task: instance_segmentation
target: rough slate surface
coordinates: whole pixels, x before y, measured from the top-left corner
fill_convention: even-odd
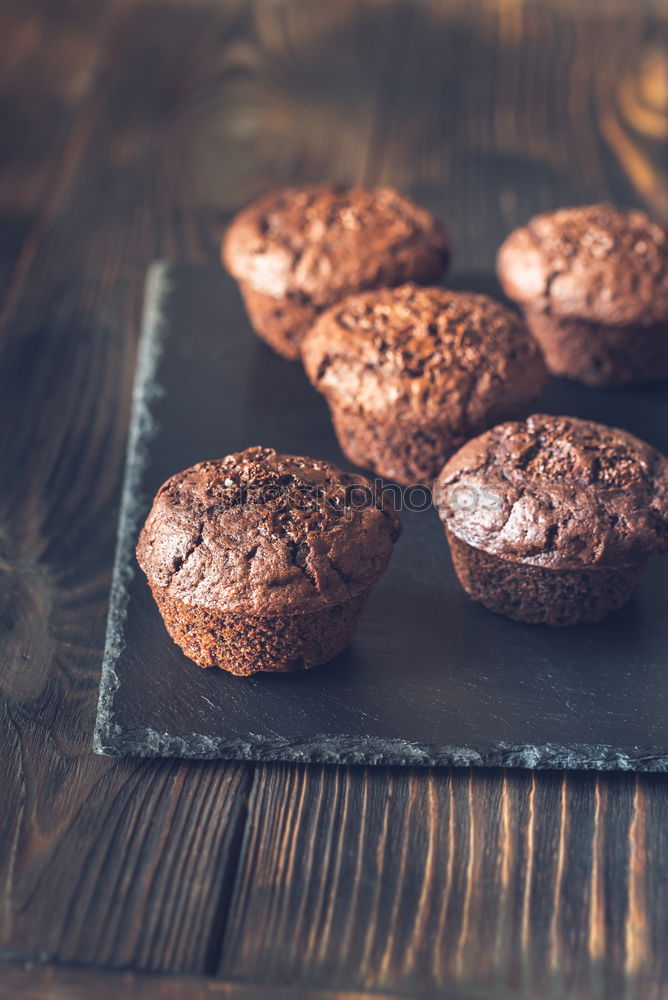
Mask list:
[[[167,635],[133,554],[136,535],[156,489],[170,474],[190,464],[256,444],[331,459],[345,467],[324,404],[308,384],[299,366],[278,359],[250,333],[234,283],[218,268],[156,264],[149,279],[94,747],[105,754],[361,763],[490,765],[603,769],[668,770],[668,559],[654,561],[634,602],[601,625],[559,630],[514,623],[493,615],[468,600],[455,579],[442,529],[434,510],[402,514],[405,530],[387,574],[374,590],[352,647],[332,663],[302,674],[237,679],[217,670],[202,671],[185,658]],[[668,452],[668,409],[666,385],[597,392],[554,379],[537,409],[581,416],[622,426]],[[459,281],[459,286],[498,293],[493,281]]]

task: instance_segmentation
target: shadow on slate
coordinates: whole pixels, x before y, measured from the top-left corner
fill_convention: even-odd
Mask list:
[[[299,366],[281,360],[251,334],[236,287],[220,268],[157,264],[149,276],[94,749],[106,754],[385,764],[439,764],[608,769],[668,770],[668,559],[654,560],[633,602],[600,625],[559,630],[510,622],[471,602],[456,582],[442,528],[434,510],[401,514],[405,529],[387,573],[374,589],[352,646],[331,663],[304,673],[238,679],[216,669],[202,670],[186,659],[167,634],[133,554],[136,536],[156,490],[169,475],[196,462],[259,444],[348,464],[338,449],[324,401],[311,388]],[[554,379],[537,409],[581,416],[624,427],[668,452],[665,385],[599,392]],[[457,285],[498,294],[496,284],[479,278],[458,280]]]

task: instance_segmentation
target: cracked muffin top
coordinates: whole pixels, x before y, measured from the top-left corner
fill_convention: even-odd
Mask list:
[[[226,268],[239,281],[247,284],[255,291],[277,298],[295,295],[322,309],[349,292],[371,287],[395,285],[407,280],[430,281],[439,276],[447,262],[446,236],[435,219],[412,201],[388,187],[367,191],[359,189],[322,185],[301,189],[286,189],[269,193],[242,211],[232,222],[223,241],[222,256]]]
[[[537,414],[522,422],[503,423],[464,445],[445,466],[437,482],[436,503],[445,526],[459,539],[488,553],[511,560],[555,568],[578,568],[628,564],[668,549],[668,459],[646,443],[621,430],[580,419]]]
[[[384,571],[401,528],[399,520],[366,478],[345,473],[328,462],[280,454],[269,448],[254,447],[219,460],[203,462],[173,476],[159,490],[139,538],[136,556],[152,587],[166,588],[169,596],[183,602],[221,611],[241,611],[258,616],[314,611],[349,599],[369,588]]]
[[[556,318],[569,318],[610,325],[650,325],[668,320],[668,231],[639,210],[618,210],[607,203],[564,209],[536,216],[526,226],[511,233],[498,251],[497,268],[502,286],[509,297],[529,307],[553,314]]]
[[[350,296],[323,314],[302,343],[302,359],[311,382],[332,404],[380,417],[391,412],[393,421],[425,424],[435,420],[459,429],[478,426],[498,404],[506,410],[536,397],[546,379],[542,355],[521,318],[487,296],[407,284],[394,289],[375,290]]]

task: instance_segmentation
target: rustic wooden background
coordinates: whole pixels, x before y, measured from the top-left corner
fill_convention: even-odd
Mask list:
[[[487,272],[503,235],[532,212],[562,203],[608,198],[668,214],[668,9],[665,3],[495,0],[4,0],[0,9],[0,384],[0,956],[0,995],[37,998],[116,997],[339,998],[369,992],[461,998],[657,998],[668,997],[668,779],[652,776],[280,766],[116,760],[92,757],[91,745],[144,271],[156,257],[215,258],[221,229],[237,207],[274,184],[323,178],[398,185],[440,213],[454,235],[459,273]]]

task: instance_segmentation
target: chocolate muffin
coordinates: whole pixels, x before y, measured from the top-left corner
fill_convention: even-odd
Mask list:
[[[387,187],[371,191],[323,185],[300,190],[288,189],[270,193],[249,206],[232,221],[222,245],[222,260],[238,283],[253,327],[278,353],[291,360],[299,357],[301,340],[320,312],[351,292],[371,288],[396,285],[409,280],[424,283],[437,279],[447,262],[446,236],[432,216],[407,198]]]
[[[534,217],[527,226],[511,233],[498,253],[498,275],[507,295],[522,305],[530,328],[541,345],[549,371],[596,387],[668,378],[668,231],[641,211],[622,211],[605,204],[559,210]]]
[[[468,443],[447,463],[438,480],[435,501],[446,530],[457,575],[468,595],[494,611],[518,620],[559,626],[598,621],[628,601],[652,554],[668,551],[668,459],[647,444],[623,431],[577,418],[534,415],[523,422],[505,422]]]
[[[540,352],[519,316],[486,296],[407,284],[398,288],[370,291],[351,296],[324,313],[304,339],[302,353],[306,371],[315,388],[327,398],[340,446],[351,461],[401,483],[431,483],[447,459],[463,442],[503,419],[523,415],[540,392],[547,377]]]
[[[331,659],[349,643],[369,590],[385,570],[402,526],[364,477],[350,475],[324,461],[279,454],[272,449],[256,447],[215,461],[202,462],[172,477],[159,490],[139,538],[136,557],[147,578],[167,630],[186,655],[203,667],[218,666],[238,675],[308,668]]]

